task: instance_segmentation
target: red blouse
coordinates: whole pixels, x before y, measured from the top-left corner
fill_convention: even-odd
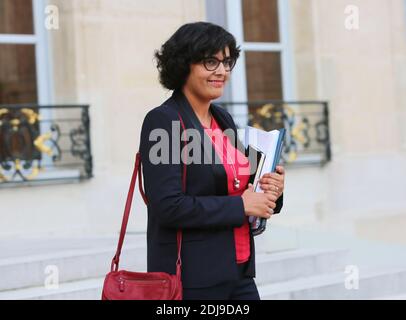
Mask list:
[[[222,160],[227,175],[228,185],[228,194],[231,196],[241,196],[247,187],[249,179],[250,164],[247,157],[237,149],[233,147],[228,137],[223,132],[216,121],[213,116],[210,129],[204,126],[205,131],[212,140],[217,154]],[[249,260],[250,254],[250,241],[248,217],[246,217],[244,224],[240,227],[234,228],[234,234],[237,263],[243,263]],[[236,172],[237,178],[240,182],[239,188],[235,191],[234,187],[234,171]]]

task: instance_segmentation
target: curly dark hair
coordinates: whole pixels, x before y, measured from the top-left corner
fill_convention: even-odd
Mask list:
[[[206,22],[195,22],[183,25],[164,43],[160,49],[155,51],[155,57],[159,74],[160,83],[166,88],[170,90],[176,90],[181,89],[184,85],[190,72],[190,64],[198,62],[207,57],[211,56],[228,47],[230,51],[230,56],[236,60],[238,59],[240,52],[240,48],[236,46],[236,41],[233,35],[220,26]]]

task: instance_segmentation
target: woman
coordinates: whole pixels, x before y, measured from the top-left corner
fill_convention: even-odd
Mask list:
[[[210,102],[223,94],[224,87],[239,55],[239,49],[233,36],[221,27],[204,22],[182,25],[155,55],[162,85],[167,89],[174,91],[171,97],[160,106],[147,113],[142,126],[140,151],[142,161],[145,193],[148,200],[148,216],[147,239],[148,272],[160,271],[174,274],[177,256],[176,234],[178,229],[183,231],[182,250],[182,278],[184,299],[259,299],[257,288],[253,279],[255,275],[255,252],[253,236],[248,223],[249,215],[269,219],[273,213],[278,213],[282,208],[284,184],[284,168],[278,165],[277,173],[263,175],[260,182],[264,193],[254,193],[252,185],[248,185],[251,165],[247,159],[247,152],[238,139],[236,126],[230,114],[222,108]],[[189,152],[189,158],[181,158],[183,144],[196,142],[193,147],[193,157]],[[187,162],[186,191],[182,191],[183,162]],[[180,135],[194,131],[186,142]],[[180,125],[181,116],[186,132]]]

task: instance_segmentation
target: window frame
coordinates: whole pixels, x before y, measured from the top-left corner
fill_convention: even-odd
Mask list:
[[[50,55],[49,53],[48,38],[44,23],[45,21],[45,5],[44,0],[32,0],[33,12],[34,34],[30,35],[22,34],[0,34],[0,45],[6,44],[21,45],[34,45],[35,50],[36,68],[37,92],[37,103],[40,105],[46,105],[52,103],[50,73],[50,68],[51,64],[49,62]]]
[[[238,62],[233,70],[232,78],[230,83],[231,91],[231,98],[233,102],[248,102],[245,52],[250,51],[277,52],[281,54],[282,93],[283,95],[283,100],[295,100],[296,96],[296,92],[294,74],[294,62],[290,36],[290,14],[289,1],[285,0],[278,0],[278,17],[280,37],[280,42],[245,42],[244,37],[242,4],[242,0],[226,0],[227,28],[235,37],[241,48],[241,54]],[[248,106],[244,104],[236,105],[230,110],[236,118],[237,125],[245,126],[248,120]]]

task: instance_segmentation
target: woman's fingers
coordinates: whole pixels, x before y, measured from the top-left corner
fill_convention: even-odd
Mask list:
[[[262,210],[261,216],[267,219],[269,219],[274,212],[275,211],[271,208],[267,207],[263,212]]]
[[[268,173],[264,174],[261,178],[259,182],[260,184],[260,188],[265,192],[263,193],[269,194],[275,197],[275,201],[280,197],[284,190],[284,175],[285,171],[283,167],[281,166],[277,166],[276,168],[276,172]]]
[[[264,190],[278,191],[279,190],[283,187],[283,182],[276,181],[272,180],[268,181],[265,182],[261,183],[260,184],[261,188]]]
[[[266,178],[270,178],[271,177],[271,173],[265,173],[261,178],[261,179]]]
[[[260,185],[261,189],[266,192],[269,193],[274,193],[276,197],[278,195],[280,190],[281,190],[280,188],[274,185],[268,184],[262,184],[264,185]]]
[[[276,172],[269,173],[265,173],[262,177],[261,176],[260,183],[282,182],[284,181],[284,177],[285,171],[283,167],[281,166],[277,166],[276,168]]]
[[[284,180],[283,176],[276,174],[277,175],[273,175],[261,178],[260,181],[260,183],[265,183],[278,182],[282,182]]]
[[[268,201],[272,202],[276,202],[277,200],[277,196],[275,194],[271,193],[264,193],[264,194],[266,197]]]
[[[285,174],[285,170],[283,166],[278,166],[280,165],[276,166],[276,172],[280,174],[280,175],[284,175]]]

